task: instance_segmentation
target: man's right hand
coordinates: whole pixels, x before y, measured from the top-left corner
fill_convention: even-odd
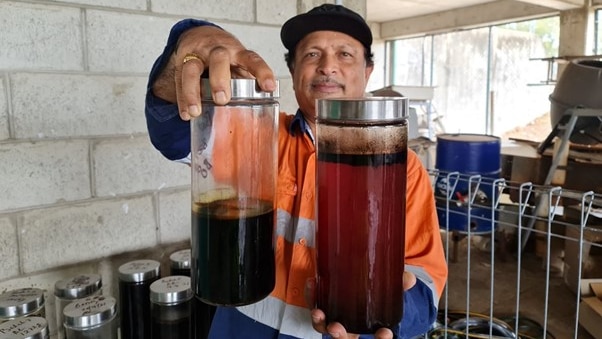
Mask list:
[[[177,103],[180,116],[184,121],[200,115],[201,111],[200,92],[200,78],[203,73],[208,72],[214,102],[219,105],[226,105],[231,99],[230,79],[235,78],[255,78],[262,90],[269,92],[275,90],[275,78],[273,72],[263,59],[255,52],[245,48],[240,41],[231,34],[219,28],[212,26],[199,26],[188,30],[180,36],[176,49],[172,54],[168,63],[153,84],[153,94],[158,97],[169,102]],[[185,57],[188,61],[184,64]]]

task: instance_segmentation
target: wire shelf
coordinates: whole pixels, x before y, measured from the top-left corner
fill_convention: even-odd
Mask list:
[[[602,195],[592,192],[580,192],[559,187],[510,182],[503,179],[486,177],[476,174],[430,170],[441,231],[449,266],[449,280],[440,302],[438,322],[425,338],[592,338],[579,323],[581,297],[592,293],[589,289],[589,278],[602,278],[602,263],[592,267],[593,253],[602,253]]]

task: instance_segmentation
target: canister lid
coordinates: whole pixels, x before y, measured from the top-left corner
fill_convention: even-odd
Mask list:
[[[65,326],[76,328],[85,328],[97,326],[113,318],[116,314],[116,299],[109,296],[98,295],[96,296],[91,296],[76,300],[68,304],[63,311]]]
[[[274,92],[267,92],[263,91],[259,88],[255,79],[231,79],[231,99],[275,99],[279,97],[279,82],[277,79],[275,84],[276,88]],[[203,78],[201,81],[201,98],[204,100],[212,100],[210,83],[208,78]]]
[[[120,266],[118,270],[119,274],[119,279],[126,282],[141,282],[157,278],[159,277],[160,265],[159,261],[151,260],[136,260],[124,264]]]
[[[480,144],[487,143],[500,144],[501,138],[497,136],[491,135],[482,134],[466,133],[443,133],[436,136],[439,141],[439,139],[453,142],[466,143],[478,143]]]
[[[174,304],[189,300],[193,297],[193,293],[191,289],[191,284],[190,277],[184,276],[169,276],[157,280],[150,285],[150,299],[152,303],[163,304]]]
[[[367,97],[363,98],[339,98],[317,99],[317,115],[318,119],[335,120],[343,120],[351,122],[388,122],[406,119],[408,115],[408,98],[404,97]]]
[[[42,317],[24,317],[5,322],[0,325],[0,339],[47,339],[49,335],[48,325],[46,319]]]
[[[172,268],[179,269],[188,269],[190,268],[191,258],[191,249],[184,249],[175,252],[170,255],[170,265]]]
[[[67,299],[79,299],[93,294],[101,288],[102,284],[102,277],[98,274],[82,274],[66,279],[57,281],[55,284],[55,288],[54,293],[56,297]]]
[[[7,318],[13,318],[29,314],[37,310],[44,305],[44,294],[43,290],[36,288],[21,288],[8,291],[0,295],[0,317]]]

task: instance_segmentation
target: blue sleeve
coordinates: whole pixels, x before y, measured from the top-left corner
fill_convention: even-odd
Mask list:
[[[412,338],[425,333],[431,329],[436,320],[437,314],[437,305],[434,304],[433,295],[433,291],[421,280],[417,279],[417,284],[404,293],[403,308],[403,315],[401,323],[393,329],[395,336],[400,339]]]
[[[416,285],[404,292],[403,303],[403,317],[400,323],[393,327],[394,337],[398,339],[409,339],[414,338],[425,333],[431,329],[436,320],[437,312],[437,308],[434,304],[432,290],[423,282],[418,279]],[[366,339],[373,338],[373,335],[360,335],[359,339]],[[331,337],[328,335],[323,335],[324,339]]]
[[[171,160],[177,160],[186,157],[190,152],[190,127],[189,122],[180,119],[178,111],[177,104],[171,103],[154,96],[152,92],[152,85],[156,78],[167,64],[175,48],[181,34],[190,28],[208,25],[217,26],[209,22],[195,19],[185,19],[175,24],[172,28],[169,35],[167,43],[162,53],[155,62],[152,67],[147,85],[145,104],[145,113],[148,131],[151,142],[155,148],[161,152],[165,157]]]

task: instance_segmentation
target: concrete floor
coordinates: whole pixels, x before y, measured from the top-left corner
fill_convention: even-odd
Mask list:
[[[460,312],[460,318],[466,318],[467,309],[474,318],[482,315],[489,319],[491,310],[494,318],[506,320],[514,327],[514,317],[517,313],[517,303],[519,318],[526,326],[518,325],[523,338],[545,338],[542,334],[545,325],[548,333],[547,338],[594,338],[576,323],[577,296],[564,281],[561,271],[551,266],[549,280],[546,273],[545,262],[535,254],[534,246],[528,243],[521,257],[521,271],[517,271],[518,263],[517,252],[511,248],[517,248],[515,239],[509,239],[504,246],[506,251],[502,252],[498,241],[492,258],[490,247],[490,237],[473,236],[470,242],[464,235],[457,242],[457,248],[454,254],[452,236],[442,232],[444,242],[449,238],[449,277],[447,289],[440,302],[440,311],[448,309],[448,320]],[[525,323],[529,320],[535,321],[536,325]],[[456,261],[452,260],[455,253]],[[516,278],[520,273],[520,279]],[[496,236],[501,239],[497,232]]]

